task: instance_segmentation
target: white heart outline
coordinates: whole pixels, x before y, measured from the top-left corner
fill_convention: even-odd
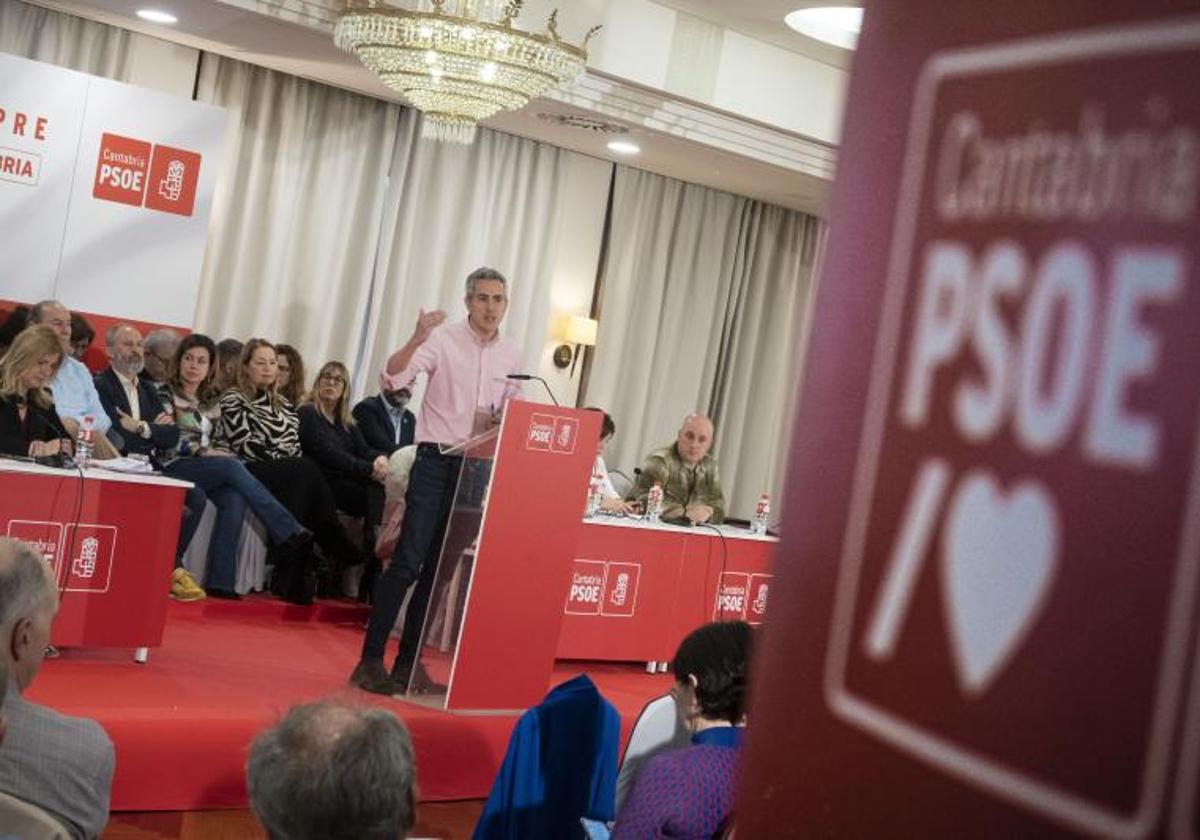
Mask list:
[[[1040,483],[1030,480],[1017,481],[1007,493],[989,471],[977,468],[964,475],[948,505],[940,539],[940,584],[949,644],[960,689],[968,698],[978,697],[987,691],[1022,645],[1043,613],[1060,568],[1061,528],[1054,498]],[[956,613],[953,569],[954,555],[952,549],[958,519],[964,512],[964,504],[982,502],[987,504],[990,513],[1005,512],[1026,501],[1034,503],[1046,516],[1045,568],[1033,596],[1023,606],[1023,611],[1014,627],[1005,629],[1006,635],[989,655],[989,661],[980,666],[968,648],[970,642],[960,625],[961,613]]]

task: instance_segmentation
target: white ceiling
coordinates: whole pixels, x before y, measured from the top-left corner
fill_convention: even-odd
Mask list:
[[[847,50],[812,39],[793,30],[784,23],[784,15],[801,8],[835,5],[860,6],[862,0],[653,0],[659,4],[694,16],[765,42],[837,67],[848,67],[852,53]]]
[[[354,59],[336,48],[324,26],[328,26],[327,3],[291,0],[297,23],[260,13],[256,0],[189,0],[177,26],[165,27],[145,23],[135,16],[136,9],[151,5],[150,0],[26,0],[168,40],[380,98],[399,101],[399,96],[384,86]],[[605,148],[609,137],[590,130],[555,125],[538,114],[584,113],[583,109],[544,99],[533,103],[521,112],[500,115],[485,124],[500,130],[673,177],[811,213],[822,213],[829,182],[788,168],[713,149],[710,145],[646,129],[633,123],[624,124],[643,151],[635,157],[616,156]],[[754,27],[765,27],[774,11],[768,7],[794,4],[795,0],[698,0],[671,0],[666,4],[699,15],[704,8],[714,14],[729,5],[716,22],[752,35]],[[795,33],[798,42],[811,41]]]

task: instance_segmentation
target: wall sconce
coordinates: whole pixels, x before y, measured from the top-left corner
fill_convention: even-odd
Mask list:
[[[568,324],[565,337],[566,343],[558,346],[555,350],[553,360],[555,366],[561,369],[570,366],[571,370],[569,376],[573,377],[582,346],[595,346],[598,329],[598,322],[594,319],[582,316],[572,316]]]

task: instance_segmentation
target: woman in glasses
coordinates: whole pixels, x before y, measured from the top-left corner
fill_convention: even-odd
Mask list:
[[[389,460],[386,453],[373,450],[366,441],[350,413],[348,369],[340,362],[331,361],[322,366],[299,411],[299,434],[304,453],[318,464],[332,490],[339,510],[364,520],[364,552],[372,554],[376,534],[382,518],[385,497],[384,484],[387,477]]]

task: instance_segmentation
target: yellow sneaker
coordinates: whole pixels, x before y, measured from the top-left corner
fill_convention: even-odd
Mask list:
[[[202,600],[206,598],[206,593],[195,581],[186,569],[180,567],[173,570],[171,577],[170,595],[175,599],[186,602]]]

